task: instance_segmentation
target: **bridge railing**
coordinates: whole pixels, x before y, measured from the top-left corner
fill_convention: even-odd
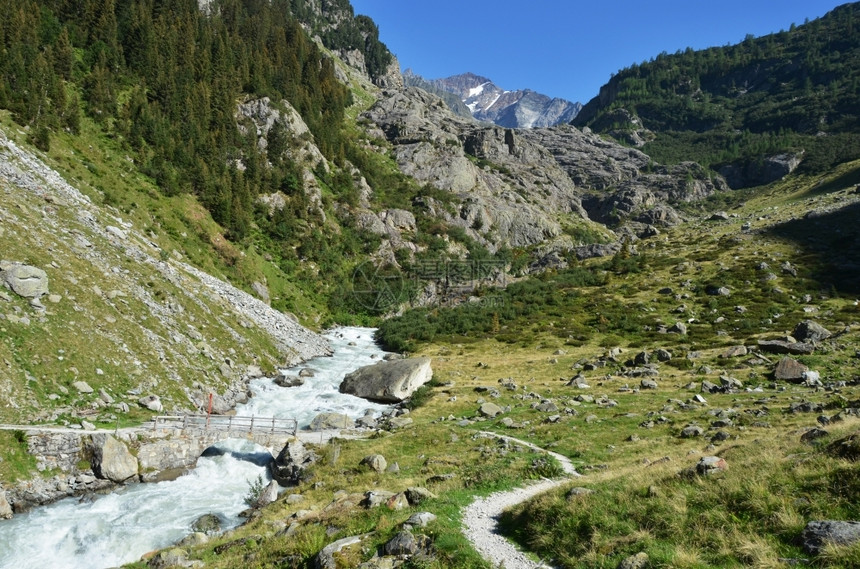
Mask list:
[[[190,429],[256,433],[289,434],[295,436],[297,432],[297,420],[271,417],[215,415],[163,415],[154,417],[153,429]]]

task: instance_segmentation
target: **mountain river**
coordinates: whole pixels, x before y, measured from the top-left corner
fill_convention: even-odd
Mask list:
[[[247,441],[229,440],[217,445],[227,451],[219,456],[201,457],[193,471],[172,481],[126,486],[110,494],[89,499],[69,498],[0,522],[0,569],[22,569],[50,567],[56,569],[96,569],[116,566],[135,561],[147,552],[168,546],[191,533],[191,525],[200,516],[210,513],[218,515],[225,530],[241,524],[238,514],[247,507],[244,501],[253,483],[261,476],[267,483],[270,478],[264,464],[268,451]],[[346,373],[379,360],[383,353],[372,340],[373,329],[349,327],[332,330],[326,334],[334,351],[333,356],[313,359],[292,371],[307,367],[316,372],[301,387],[281,388],[266,378],[251,381],[253,398],[236,409],[238,415],[272,416],[297,419],[300,430],[321,412],[335,412],[358,418],[371,408],[376,416],[389,407],[339,393],[338,386]]]

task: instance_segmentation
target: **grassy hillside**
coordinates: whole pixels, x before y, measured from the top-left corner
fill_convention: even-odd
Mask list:
[[[583,109],[573,123],[605,132],[647,128],[654,136],[642,149],[658,162],[668,164],[691,159],[714,169],[735,162],[746,164],[780,152],[805,152],[802,170],[821,173],[836,164],[860,157],[860,138],[858,134],[860,101],[860,3],[842,5],[821,18],[760,38],[750,36],[738,45],[660,54],[652,59],[619,71]],[[639,127],[617,110],[624,109],[642,120]]]

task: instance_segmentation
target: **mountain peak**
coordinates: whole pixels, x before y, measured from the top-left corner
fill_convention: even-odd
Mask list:
[[[547,96],[530,89],[510,91],[502,89],[488,78],[469,72],[441,79],[426,80],[415,74],[410,69],[403,74],[407,84],[418,86],[428,84],[438,90],[456,95],[468,109],[474,118],[510,128],[522,128],[545,127],[572,121],[581,108],[581,104]]]

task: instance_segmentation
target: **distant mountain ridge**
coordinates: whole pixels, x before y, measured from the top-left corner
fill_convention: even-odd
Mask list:
[[[474,118],[510,128],[526,128],[545,127],[572,122],[583,106],[560,98],[552,98],[529,89],[508,91],[497,86],[490,79],[471,73],[466,73],[446,78],[428,80],[407,70],[404,74],[405,84],[425,88],[429,86],[436,90],[453,94],[466,106]]]

